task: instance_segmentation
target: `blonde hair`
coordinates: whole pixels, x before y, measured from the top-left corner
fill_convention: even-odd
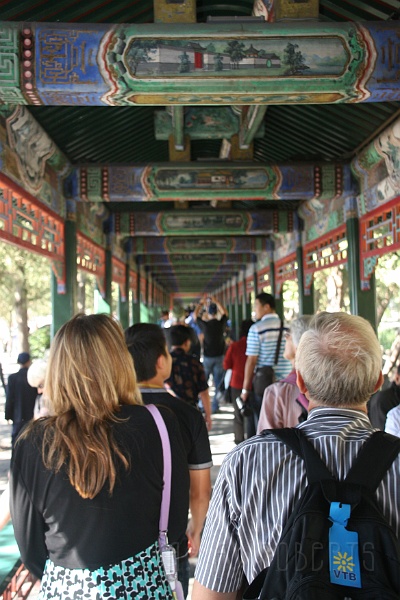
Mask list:
[[[341,312],[332,313],[322,312],[312,318],[308,331],[304,332],[300,340],[296,353],[295,366],[300,373],[308,390],[310,399],[322,405],[341,407],[353,407],[366,402],[374,391],[380,375],[382,364],[382,355],[378,339],[370,323],[361,317]]]
[[[118,420],[118,412],[121,404],[136,405],[142,402],[131,357],[126,347],[122,328],[115,320],[106,314],[90,315],[78,314],[63,326],[56,335],[51,346],[45,383],[45,391],[51,402],[53,416],[40,422],[44,423],[43,456],[45,466],[58,472],[64,464],[71,484],[83,498],[94,498],[108,481],[111,494],[114,487],[116,478],[116,462],[120,462],[125,468],[129,468],[129,457],[125,456],[113,438],[111,423]]]

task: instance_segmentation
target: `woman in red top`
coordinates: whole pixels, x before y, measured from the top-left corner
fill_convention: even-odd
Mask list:
[[[232,369],[232,374],[230,384],[230,396],[234,409],[234,435],[235,443],[238,444],[245,440],[244,431],[244,421],[245,417],[242,416],[235,401],[238,396],[240,396],[243,385],[244,377],[244,372],[246,360],[246,341],[248,332],[253,323],[251,319],[241,321],[240,338],[237,342],[232,342],[229,346],[224,358],[223,365],[224,370]]]

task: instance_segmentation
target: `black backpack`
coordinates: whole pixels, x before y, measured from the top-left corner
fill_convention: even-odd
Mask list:
[[[383,477],[400,451],[400,439],[380,431],[373,433],[363,445],[344,481],[339,481],[332,476],[316,451],[300,429],[264,430],[263,435],[273,433],[305,461],[308,486],[295,506],[284,528],[271,565],[256,578],[243,595],[245,600],[400,600],[400,544],[394,532],[384,517],[375,497],[375,492]],[[330,511],[336,523],[329,519]],[[353,538],[358,535],[358,542]]]

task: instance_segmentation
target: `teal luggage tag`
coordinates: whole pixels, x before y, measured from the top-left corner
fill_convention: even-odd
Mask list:
[[[331,583],[339,585],[361,588],[361,580],[359,556],[358,533],[346,529],[351,510],[351,505],[337,502],[331,502],[329,518],[333,523],[329,531],[329,556],[330,578]]]

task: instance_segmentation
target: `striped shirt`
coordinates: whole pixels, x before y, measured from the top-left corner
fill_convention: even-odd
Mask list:
[[[262,319],[254,323],[249,330],[247,338],[246,356],[258,356],[256,368],[264,366],[274,366],[276,350],[280,329],[280,317],[276,314],[267,314],[262,317]],[[282,338],[277,366],[275,367],[276,379],[278,380],[285,377],[292,369],[290,362],[283,357],[285,344]],[[288,330],[285,326],[284,330]]]
[[[256,436],[239,445],[225,458],[217,478],[203,534],[195,577],[204,587],[219,592],[234,592],[242,586],[244,575],[250,583],[272,560],[284,526],[296,502],[300,497],[307,484],[304,462],[274,436]],[[307,420],[299,426],[305,432],[333,475],[340,479],[345,477],[362,444],[374,430],[366,414],[360,411],[317,407],[311,411]],[[400,504],[400,455],[385,475],[377,491],[377,498],[385,516],[399,536]]]

